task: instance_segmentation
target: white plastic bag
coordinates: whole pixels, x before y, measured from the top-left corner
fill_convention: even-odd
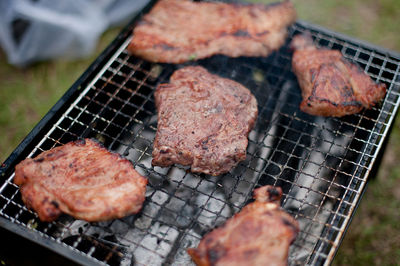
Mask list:
[[[9,63],[18,66],[25,66],[36,61],[60,57],[67,58],[76,58],[89,55],[94,49],[99,37],[108,27],[127,21],[150,0],[0,0],[0,44],[7,55]]]

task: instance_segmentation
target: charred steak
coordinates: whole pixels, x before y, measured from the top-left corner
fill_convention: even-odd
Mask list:
[[[147,179],[138,174],[128,160],[122,158],[117,154],[111,153],[95,141],[88,139],[69,143],[42,153],[33,159],[29,158],[16,165],[14,183],[19,185],[23,200],[27,207],[35,210],[42,221],[53,221],[62,213],[66,213],[78,219],[89,221],[98,221],[119,218],[136,213],[141,209],[145,194]]]
[[[295,50],[293,54],[292,63],[293,70],[297,77],[302,91],[303,100],[300,106],[301,110],[312,115],[341,117],[346,115],[358,113],[363,108],[370,108],[382,99],[386,92],[386,84],[377,84],[356,65],[346,60],[338,50],[318,49],[313,43],[311,37],[304,35],[298,35],[293,38],[291,45]]]
[[[152,62],[175,63],[180,63],[191,60],[205,58],[217,54],[223,54],[231,57],[248,56],[266,56],[283,45],[287,35],[287,28],[296,20],[296,13],[291,2],[287,1],[270,5],[254,4],[235,4],[204,2],[193,2],[189,0],[161,0],[156,3],[151,11],[136,26],[133,33],[133,38],[128,48],[133,54]]]
[[[168,166],[174,164],[191,165],[192,172],[204,173],[212,175],[217,175],[227,172],[245,158],[248,141],[247,137],[254,124],[257,117],[257,104],[256,100],[249,90],[237,82],[211,74],[202,67],[185,67],[173,73],[168,84],[162,84],[157,87],[155,94],[155,99],[158,115],[158,122],[157,131],[154,143],[152,164],[156,166]]]
[[[258,188],[254,192],[255,202],[251,203],[246,206],[238,213],[228,220],[220,227],[206,234],[200,242],[197,248],[192,248],[188,249],[188,253],[196,264],[200,266],[216,265],[287,265],[288,252],[290,244],[294,241],[299,230],[298,222],[294,218],[284,211],[279,208],[279,203],[282,193],[281,189],[277,187],[267,186]]]

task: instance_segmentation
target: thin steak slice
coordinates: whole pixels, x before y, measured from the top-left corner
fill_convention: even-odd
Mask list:
[[[298,35],[293,38],[291,45],[295,49],[292,60],[292,66],[301,87],[303,100],[300,106],[301,111],[314,115],[341,117],[347,115],[358,113],[364,108],[370,108],[382,99],[386,92],[386,84],[377,84],[356,65],[346,60],[339,51],[326,49],[317,49],[309,35]]]
[[[122,217],[139,212],[145,199],[145,194],[147,179],[142,176],[135,171],[132,164],[127,160],[122,158],[117,154],[111,153],[98,143],[88,139],[68,143],[41,153],[35,159],[28,158],[16,165],[14,183],[19,185],[23,200],[27,207],[35,210],[42,221],[53,221],[62,213],[68,214],[78,219],[89,221],[100,221]]]
[[[231,57],[248,56],[267,56],[273,51],[278,49],[284,44],[287,34],[287,27],[294,23],[296,18],[296,13],[292,3],[288,1],[268,5],[258,4],[235,4],[204,2],[194,2],[187,0],[159,0],[148,14],[144,16],[135,28],[133,34],[133,38],[128,48],[130,52],[149,61],[167,63],[181,63],[191,60],[205,58],[217,54],[223,54]]]
[[[219,77],[210,73],[201,66],[195,67],[185,67],[173,73],[168,84],[162,84],[157,87],[155,94],[155,101],[158,113],[158,122],[157,131],[154,143],[152,164],[156,166],[168,166],[174,164],[190,165],[193,172],[217,175],[227,172],[241,161],[246,158],[246,150],[248,143],[248,134],[253,127],[257,116],[257,101],[248,89],[236,82],[228,79]]]
[[[279,202],[283,191],[279,187],[265,186],[259,188],[254,191],[255,202],[248,204],[238,213],[228,220],[221,226],[205,235],[199,244],[197,248],[191,248],[187,250],[189,254],[197,265],[201,266],[216,265],[228,265],[232,266],[237,265],[287,265],[289,247],[296,237],[299,231],[299,227],[298,223],[291,215],[280,209]]]

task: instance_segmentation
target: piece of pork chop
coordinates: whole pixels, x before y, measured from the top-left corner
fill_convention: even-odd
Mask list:
[[[193,172],[217,175],[227,172],[246,158],[246,151],[248,143],[248,135],[255,123],[258,112],[256,99],[247,88],[234,81],[211,74],[205,69],[199,66],[194,67],[190,66],[180,69],[173,73],[168,84],[162,84],[157,87],[155,94],[155,103],[157,108],[158,118],[157,132],[154,140],[152,165],[165,167],[173,164],[190,165]]]
[[[200,242],[197,248],[191,248],[187,251],[197,265],[202,266],[207,266],[212,265],[219,266],[259,265],[275,265],[273,266],[287,265],[288,252],[290,244],[294,241],[299,231],[299,227],[298,223],[294,218],[279,207],[279,202],[283,191],[279,187],[267,186],[257,188],[254,192],[255,201],[247,205],[238,213],[228,220],[221,226],[206,234]]]
[[[292,66],[301,87],[303,100],[299,108],[304,112],[314,115],[339,117],[360,112],[364,108],[370,108],[382,99],[386,92],[386,84],[377,84],[356,65],[346,60],[339,51],[326,49],[317,49],[308,35],[298,35],[293,38],[291,45],[294,49],[292,61]]]
[[[296,13],[292,3],[288,1],[268,5],[258,4],[235,4],[204,2],[195,2],[188,0],[160,0],[154,6],[150,12],[144,16],[133,31],[133,38],[128,48],[131,53],[152,62],[173,63],[182,63],[191,60],[205,58],[217,54],[223,54],[231,57],[248,56],[267,56],[273,51],[278,49],[284,44],[287,34],[287,27],[294,23],[296,18]]]
[[[28,158],[16,165],[14,183],[20,186],[20,191],[22,195],[22,199],[28,208],[35,210],[42,221],[53,221],[62,213],[68,214],[78,219],[89,221],[98,221],[119,218],[139,212],[145,199],[147,179],[136,172],[130,162],[116,154],[109,151],[93,140],[86,139],[72,142],[66,144],[41,153],[35,159]]]

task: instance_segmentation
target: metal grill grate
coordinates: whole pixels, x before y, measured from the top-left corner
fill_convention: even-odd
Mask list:
[[[290,31],[290,38],[300,32],[310,32],[319,45],[340,50],[346,58],[359,64],[373,79],[388,84],[388,92],[382,105],[345,118],[325,118],[310,116],[298,110],[301,99],[300,91],[295,77],[291,70],[291,54],[287,44],[277,52],[266,58],[232,58],[217,56],[188,64],[199,64],[218,75],[236,80],[251,90],[258,100],[259,116],[254,130],[250,133],[247,158],[229,173],[219,177],[214,177],[189,173],[186,167],[178,166],[163,168],[151,166],[152,143],[157,126],[153,94],[158,83],[167,82],[173,71],[182,66],[149,63],[131,56],[125,49],[130,39],[126,40],[88,85],[76,94],[76,98],[57,119],[55,124],[30,149],[30,158],[43,151],[79,138],[88,137],[99,139],[110,150],[119,153],[133,163],[137,171],[150,179],[142,212],[122,219],[93,223],[76,220],[66,215],[51,223],[40,223],[35,213],[27,209],[22,202],[18,188],[12,182],[13,174],[2,177],[0,191],[0,215],[10,222],[19,225],[40,237],[39,242],[51,248],[57,246],[57,251],[81,263],[83,258],[92,263],[152,265],[170,264],[175,265],[190,264],[191,260],[186,253],[186,248],[196,246],[203,235],[240,210],[251,199],[253,188],[268,184],[281,186],[284,192],[283,207],[300,222],[301,231],[290,250],[289,264],[326,264],[330,263],[362,193],[369,174],[398,108],[400,84],[399,75],[400,59],[338,34],[299,21]],[[45,239],[51,239],[52,245],[46,244]]]

